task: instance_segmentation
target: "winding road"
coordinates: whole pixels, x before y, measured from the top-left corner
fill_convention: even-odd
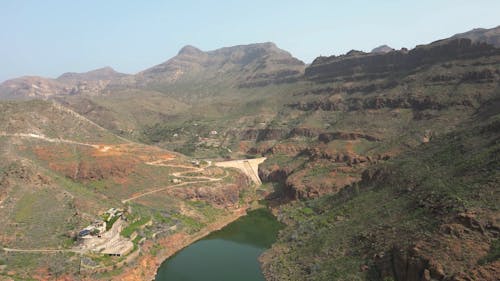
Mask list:
[[[205,171],[210,165],[206,167],[199,167],[175,164],[168,164],[169,160],[160,160],[145,162],[146,165],[173,168],[179,168],[186,169],[186,171],[174,172],[171,175],[179,179],[190,180],[176,184],[167,186],[152,190],[146,191],[140,194],[135,195],[121,201],[124,204],[142,197],[163,191],[171,188],[193,184],[207,182],[216,182],[221,181],[230,174],[225,170],[223,177],[194,176],[185,175],[189,173],[199,173]],[[259,159],[238,160],[215,163],[214,165],[220,167],[230,167],[239,169],[249,177],[253,181],[257,184],[261,184],[257,171],[258,164],[262,163],[267,158],[257,158]],[[31,133],[12,133],[0,132],[0,136],[8,137],[29,138],[40,140],[53,143],[64,143],[78,145],[95,148],[105,152],[112,148],[112,146],[92,144],[57,138],[50,138],[43,135]],[[75,249],[22,249],[6,248],[0,247],[4,252],[33,253],[56,253],[69,252],[81,254],[85,253],[85,250]]]
[[[155,166],[167,167],[174,168],[181,168],[188,169],[187,171],[177,172],[172,173],[172,177],[173,176],[180,179],[197,179],[197,181],[189,181],[163,187],[145,192],[120,201],[123,203],[126,203],[139,198],[159,192],[163,191],[170,188],[176,187],[205,182],[216,182],[222,180],[229,175],[226,170],[225,173],[222,177],[218,178],[209,177],[203,176],[189,176],[183,175],[189,173],[195,173],[204,171],[206,168],[197,167],[182,165],[166,164],[164,163],[171,160],[159,160],[157,161],[149,162],[145,162],[145,164]]]
[[[8,253],[10,252],[27,253],[61,253],[65,252],[80,253],[80,254],[85,252],[80,250],[74,249],[22,249],[4,248],[0,248],[1,249],[4,251]]]

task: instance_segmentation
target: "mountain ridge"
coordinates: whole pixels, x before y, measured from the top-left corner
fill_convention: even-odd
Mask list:
[[[81,80],[85,81],[102,80],[110,80],[118,78],[129,75],[122,73],[118,72],[109,66],[96,69],[85,72],[77,73],[79,72],[67,72],[62,74],[55,79],[61,81],[66,81]]]
[[[492,28],[488,29],[484,28],[476,28],[466,32],[453,35],[451,38],[466,38],[470,39],[474,42],[482,42],[493,45],[494,46],[498,48],[500,47],[500,26],[499,26]]]
[[[137,73],[138,79],[143,78],[146,80],[163,80],[167,83],[175,82],[178,80],[182,80],[182,76],[200,73],[202,80],[209,80],[226,73],[240,73],[239,79],[245,82],[257,82],[266,78],[273,79],[273,76],[277,76],[285,70],[290,72],[286,76],[300,75],[305,67],[303,62],[295,58],[290,53],[278,48],[274,43],[269,42],[225,47],[205,52],[195,47],[188,45],[184,47],[179,51],[178,55],[162,63]]]
[[[109,67],[105,67],[81,73],[67,72],[54,79],[35,76],[27,76],[11,79],[0,84],[0,98],[49,98],[53,96],[86,94],[91,95],[98,95],[108,93],[114,89],[120,89],[131,87],[156,89],[188,79],[197,80],[201,83],[209,81],[223,83],[224,75],[229,74],[233,75],[230,80],[237,81],[235,87],[257,87],[266,85],[292,82],[302,78],[303,74],[311,73],[311,69],[317,66],[320,61],[324,62],[326,57],[318,57],[308,66],[288,52],[277,47],[275,43],[265,42],[225,47],[208,51],[204,51],[192,45],[187,45],[181,48],[177,55],[161,63],[131,75],[120,73]],[[473,44],[482,43],[500,47],[500,26],[489,29],[479,28],[453,35],[449,38],[437,41],[429,44],[415,47],[412,51],[424,49],[423,46],[434,46],[462,38],[471,40]],[[370,54],[375,56],[392,54],[393,49],[385,44],[372,50]],[[340,56],[332,56],[327,58],[345,58],[356,55],[364,55],[365,53],[356,51]],[[395,54],[405,54],[407,50],[398,50]]]
[[[377,54],[353,50],[344,55],[317,58],[309,67],[272,43],[241,45],[206,52],[187,44],[174,57],[134,75],[119,77],[89,90],[95,81],[73,82],[77,88],[60,89],[57,95],[49,91],[67,85],[60,81],[25,81],[17,95],[37,90],[31,98],[39,97],[50,101],[1,101],[0,152],[9,161],[0,163],[1,178],[0,198],[14,198],[2,201],[0,241],[6,248],[55,247],[67,242],[66,249],[75,243],[62,234],[82,228],[110,206],[135,209],[129,222],[151,220],[151,226],[136,228],[141,254],[133,270],[141,271],[145,264],[155,266],[163,242],[174,243],[183,233],[192,234],[231,208],[239,208],[248,200],[265,198],[280,220],[287,224],[278,241],[260,260],[267,280],[396,280],[427,281],[496,280],[498,269],[498,235],[500,216],[498,208],[500,101],[500,48],[469,38],[448,38],[418,47]],[[68,280],[78,279],[77,271],[83,260],[76,257],[61,262],[41,256],[29,263],[20,256],[0,250],[0,261],[6,260],[7,271],[18,271],[22,281],[34,271],[57,277],[57,272],[68,272]],[[230,159],[244,159],[267,157],[257,171],[264,185],[248,187],[248,179],[230,170],[224,171],[208,163]],[[96,255],[83,258],[84,264],[107,266],[121,259]],[[122,280],[119,268],[103,275],[89,273],[88,280]],[[57,183],[57,193],[50,196],[50,182]],[[104,68],[96,73],[116,75],[112,70]],[[50,104],[52,97],[62,106]],[[31,165],[23,165],[21,159],[29,160]],[[57,222],[45,222],[57,216]]]

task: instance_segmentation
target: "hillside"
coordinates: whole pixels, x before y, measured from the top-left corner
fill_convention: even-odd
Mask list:
[[[454,35],[452,38],[467,38],[473,41],[474,42],[481,42],[486,43],[492,45],[496,47],[500,47],[500,26],[498,26],[498,27],[490,29],[478,28],[467,32]]]
[[[243,157],[265,155],[269,158],[261,168],[261,178],[271,182],[277,182],[291,199],[315,197],[340,190],[345,186],[360,179],[362,171],[371,165],[386,160],[433,138],[456,129],[461,122],[468,119],[481,105],[498,96],[499,66],[499,50],[488,45],[474,43],[466,39],[441,41],[406,52],[397,51],[381,54],[367,54],[353,53],[341,57],[319,58],[306,69],[304,78],[299,81],[244,90],[246,95],[230,98],[212,96],[199,106],[194,105],[184,113],[180,111],[158,123],[143,127],[141,140],[197,157]]]
[[[160,243],[178,243],[207,230],[214,224],[242,215],[240,208],[255,199],[254,190],[245,176],[238,172],[205,164],[196,166],[183,156],[163,149],[132,142],[116,136],[82,116],[54,102],[32,100],[1,102],[0,153],[0,222],[2,226],[0,233],[0,279],[37,280],[49,280],[61,278],[76,280],[82,276],[90,280],[123,280],[120,274],[150,274],[154,267],[143,268],[141,272],[125,273],[132,268],[123,268],[124,260],[129,262],[137,260],[141,249],[140,259],[148,262],[165,253],[158,250]],[[123,211],[123,218],[107,223],[111,226],[98,237],[84,239],[80,237],[82,229],[100,220],[105,212],[113,208]],[[111,257],[102,253],[117,251],[114,245],[131,248],[120,257]],[[112,271],[104,277],[100,275],[102,271]]]
[[[474,115],[473,119],[462,124],[458,130],[438,137],[382,164],[375,165],[364,172],[361,181],[347,187],[336,195],[290,205],[282,208],[278,216],[290,226],[280,234],[280,241],[262,257],[267,280],[498,280],[500,266],[498,232],[500,228],[499,192],[500,176],[498,168],[500,164],[500,122],[499,100],[497,96],[495,103],[481,107]]]
[[[281,233],[278,243],[261,258],[267,280],[494,280],[498,274],[499,190],[498,157],[500,81],[500,50],[496,42],[498,28],[474,30],[409,50],[382,46],[369,53],[354,50],[340,56],[318,57],[308,66],[271,43],[234,46],[206,52],[192,46],[185,46],[171,59],[133,75],[124,75],[107,68],[81,74],[67,73],[56,79],[20,78],[0,84],[0,97],[50,99],[0,103],[0,148],[6,161],[1,168],[4,174],[0,202],[8,207],[0,209],[6,227],[0,242],[5,247],[32,247],[38,241],[33,233],[42,232],[49,248],[73,249],[70,241],[60,234],[85,225],[109,207],[130,208],[134,223],[152,219],[152,226],[137,232],[146,239],[141,263],[153,265],[160,245],[171,245],[160,238],[179,237],[184,241],[222,219],[230,218],[250,202],[263,197],[288,227]],[[239,172],[211,166],[204,160],[217,160],[268,157],[259,167],[259,175],[264,184],[256,190]],[[48,268],[40,256],[25,261],[26,256],[0,253],[0,261],[9,258],[8,267],[18,271],[20,278],[28,276],[30,270]],[[51,201],[57,202],[49,212],[60,227],[52,229],[53,224],[30,224],[37,221],[45,222],[40,210]],[[88,256],[88,264],[109,265],[122,259],[102,259]],[[77,258],[62,267],[74,270]],[[106,279],[106,275],[90,274],[91,278]],[[111,274],[119,280],[122,271]],[[12,237],[27,237],[18,241]]]
[[[218,49],[213,51],[204,52],[192,46],[185,46],[179,51],[178,55],[163,63],[138,73],[134,78],[139,84],[144,85],[152,84],[158,86],[164,83],[180,83],[184,81],[203,83],[207,83],[211,80],[222,81],[230,79],[240,87],[245,87],[260,86],[269,84],[286,82],[295,79],[302,74],[304,67],[304,63],[293,57],[287,52],[278,48],[274,43],[261,43],[259,44],[242,45]]]
[[[59,76],[56,80],[63,82],[77,83],[81,81],[85,81],[108,80],[113,80],[121,78],[127,76],[127,74],[120,73],[116,71],[110,67],[106,67],[94,70],[83,73],[79,73],[71,72],[65,73]]]

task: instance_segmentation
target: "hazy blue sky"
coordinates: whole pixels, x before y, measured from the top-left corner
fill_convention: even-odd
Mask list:
[[[37,75],[55,77],[66,71],[82,72],[108,65],[121,72],[134,73],[164,61],[175,55],[182,46],[190,44],[206,51],[226,46],[259,42],[271,41],[306,62],[311,62],[316,56],[338,54],[354,49],[367,51],[381,44],[388,44],[394,48],[413,47],[417,44],[426,43],[477,27],[491,28],[500,25],[500,0],[427,0],[413,1],[395,0],[338,1],[332,0],[291,0],[201,1],[191,0],[175,1],[135,0],[0,0],[0,81],[23,75]]]

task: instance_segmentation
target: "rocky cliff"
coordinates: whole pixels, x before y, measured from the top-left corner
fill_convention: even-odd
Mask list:
[[[438,41],[429,45],[419,46],[409,51],[403,50],[384,53],[369,53],[355,52],[340,56],[324,57],[320,57],[314,60],[312,64],[306,69],[305,73],[306,79],[317,81],[329,81],[343,78],[354,79],[360,79],[360,77],[372,77],[370,78],[384,77],[390,73],[393,75],[399,72],[404,72],[408,73],[419,67],[455,59],[469,59],[479,57],[496,55],[500,54],[500,50],[489,44],[482,42],[473,42],[472,40],[464,38],[457,38]]]
[[[477,28],[467,32],[454,35],[452,38],[467,38],[473,41],[474,42],[483,42],[492,45],[496,47],[500,47],[500,26],[497,26],[497,27],[489,29],[481,28]]]

